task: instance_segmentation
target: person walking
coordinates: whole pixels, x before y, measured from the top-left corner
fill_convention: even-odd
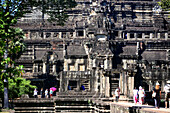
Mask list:
[[[153,98],[155,103],[155,107],[158,109],[160,104],[161,94],[161,90],[160,85],[157,81],[155,88],[153,90],[152,94],[152,98]]]
[[[50,99],[53,95],[53,91],[54,90],[50,89]]]
[[[138,100],[138,88],[137,90],[135,86],[135,89],[133,91],[133,99],[135,104],[137,104]]]
[[[120,95],[120,88],[118,87],[117,89],[116,87],[115,94],[116,101],[117,103]]]
[[[145,92],[144,90],[140,85],[138,93],[139,95],[139,104],[141,104],[141,106],[144,102]]]
[[[170,96],[170,81],[167,81],[167,83],[164,87],[165,95],[165,108],[168,108],[168,104]],[[169,105],[170,106],[170,102]],[[169,107],[169,108],[170,108],[170,107]]]
[[[46,89],[45,92],[45,98],[48,98],[48,89]]]
[[[34,89],[34,98],[37,98],[38,93],[37,89]]]
[[[40,93],[42,99],[43,97],[43,88],[41,88]]]

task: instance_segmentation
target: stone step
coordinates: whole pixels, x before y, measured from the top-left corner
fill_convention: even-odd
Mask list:
[[[60,108],[76,108],[78,109],[81,108],[79,109],[84,108],[92,108],[89,106],[84,106],[80,105],[82,106],[55,106],[55,109]]]
[[[29,111],[25,110],[21,110],[23,111],[15,111],[15,113],[29,113],[27,112],[32,113],[30,112],[35,113],[55,113],[55,111],[41,110],[43,111],[37,110],[27,110]]]
[[[54,110],[56,108],[52,107],[14,107],[15,110],[24,110],[22,109],[28,110],[32,110],[30,109],[37,110],[45,110],[43,109],[48,110]]]

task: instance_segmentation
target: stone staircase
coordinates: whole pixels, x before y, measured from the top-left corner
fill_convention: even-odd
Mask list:
[[[69,91],[65,92],[59,92],[55,94],[58,96],[54,97],[55,99],[55,104],[56,104],[55,108],[55,112],[74,113],[91,113],[93,111],[93,107],[91,105],[91,99],[94,98],[99,98],[100,94],[95,92],[88,92],[84,91],[80,92]]]
[[[86,91],[89,91],[90,89],[90,83],[89,82],[91,81],[88,80],[84,80],[84,79],[80,81],[82,84],[80,84],[84,86]]]
[[[14,100],[15,107],[14,108],[15,112],[18,113],[31,112],[36,113],[38,112],[45,113],[49,112],[47,113],[54,113],[55,111],[55,107],[53,98],[23,98],[25,99]]]
[[[114,75],[113,74],[110,78],[110,90],[112,94],[111,94],[112,96],[115,90],[119,85],[119,78],[120,78],[118,74]]]

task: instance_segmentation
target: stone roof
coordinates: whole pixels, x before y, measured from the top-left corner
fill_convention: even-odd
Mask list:
[[[67,55],[72,56],[78,56],[76,55],[81,56],[87,56],[87,55],[83,46],[77,45],[70,45],[72,46],[68,46],[67,49]]]
[[[91,54],[97,54],[99,56],[114,55],[113,54],[109,48],[109,45],[104,42],[105,43],[99,42],[92,48]]]
[[[123,47],[123,53],[119,54],[122,55],[136,55],[136,46],[134,46],[130,45],[132,46],[127,46]]]
[[[126,27],[126,30],[129,31],[154,31],[156,29],[153,27]]]
[[[35,56],[36,58],[34,59],[38,60],[42,60],[42,59],[46,52],[46,50],[36,50],[35,52]]]
[[[166,51],[144,51],[142,55],[143,60],[151,61],[158,60],[166,60]]]

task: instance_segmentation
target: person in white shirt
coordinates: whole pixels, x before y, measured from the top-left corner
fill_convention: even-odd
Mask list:
[[[37,98],[38,92],[36,88],[34,91],[34,97]]]
[[[133,91],[133,98],[135,105],[138,101],[138,88],[137,90],[135,86],[135,89]]]
[[[142,105],[144,103],[145,91],[144,90],[140,85],[138,93],[139,95],[139,103]]]
[[[119,86],[115,91],[116,102],[118,102],[119,97],[120,95],[120,91]]]
[[[169,102],[169,98],[170,98],[170,81],[167,81],[167,84],[164,86],[164,91],[165,91],[165,108],[167,108],[168,102]],[[170,104],[170,103],[169,104]],[[170,106],[170,105],[169,106]],[[170,107],[169,108],[170,108]]]
[[[48,98],[48,89],[46,89],[45,92],[45,98]]]

